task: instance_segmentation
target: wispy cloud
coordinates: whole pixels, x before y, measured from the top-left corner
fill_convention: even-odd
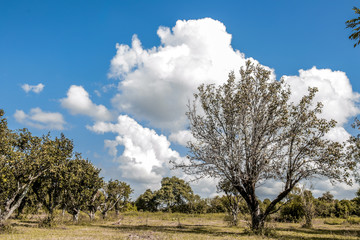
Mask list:
[[[63,130],[66,123],[61,113],[55,112],[45,112],[43,111],[39,108],[34,108],[30,110],[29,114],[27,114],[22,110],[16,110],[14,117],[15,118],[17,122],[21,123],[27,126],[34,127],[40,129],[59,130]]]
[[[21,87],[26,93],[33,92],[38,94],[39,93],[44,89],[45,85],[41,83],[37,84],[39,85],[35,85],[23,84]]]

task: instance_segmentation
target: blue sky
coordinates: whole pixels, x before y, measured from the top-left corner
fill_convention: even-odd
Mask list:
[[[162,176],[176,174],[184,177],[181,173],[169,171],[167,161],[173,158],[183,158],[187,152],[181,144],[187,136],[182,105],[176,99],[187,98],[196,83],[215,81],[219,83],[225,80],[228,70],[238,70],[244,59],[250,57],[274,70],[277,79],[284,75],[290,76],[289,84],[300,90],[312,84],[335,91],[325,91],[318,97],[325,105],[330,102],[324,117],[334,118],[340,122],[337,133],[332,134],[340,139],[347,136],[345,130],[352,132],[348,125],[358,113],[357,104],[357,94],[360,90],[360,77],[359,64],[360,47],[353,48],[354,42],[348,40],[349,30],[345,28],[345,21],[355,16],[351,7],[360,5],[360,1],[266,1],[75,1],[0,1],[0,106],[5,112],[11,129],[27,127],[35,134],[40,135],[49,131],[55,136],[62,132],[74,141],[77,150],[99,167],[106,179],[115,178],[129,182],[139,194],[148,187],[156,189]],[[323,179],[314,190],[318,195],[329,188],[335,196],[352,198],[356,187],[350,188],[342,185],[332,186]],[[203,196],[211,196],[215,191],[211,180],[194,184],[194,189]],[[160,26],[167,27],[170,32],[163,31],[162,43],[157,32]],[[202,70],[213,66],[213,76],[202,75]],[[276,184],[271,184],[262,190],[263,195],[269,194]],[[130,46],[121,53],[116,48],[116,44]],[[160,67],[170,59],[172,64],[167,70]],[[218,44],[223,44],[224,51],[215,49]],[[229,33],[232,37],[229,50],[227,44]],[[140,52],[136,50],[136,42],[141,42]],[[178,26],[178,33],[171,32],[174,26]],[[123,68],[126,64],[133,67],[127,70]],[[186,61],[198,63],[190,66]],[[299,73],[300,68],[304,70],[303,75]],[[189,40],[183,34],[193,37]],[[204,31],[199,36],[196,31]],[[134,136],[142,140],[138,143]],[[24,84],[30,85],[27,90]],[[345,88],[344,93],[338,90]],[[126,81],[131,85],[123,85]]]

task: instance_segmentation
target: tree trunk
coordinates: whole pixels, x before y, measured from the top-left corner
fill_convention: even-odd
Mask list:
[[[307,215],[305,215],[305,222],[304,227],[307,228],[312,228],[312,217],[311,217]]]
[[[252,231],[257,232],[261,232],[263,230],[264,226],[265,218],[264,219],[263,214],[260,213],[260,211],[256,212],[252,212],[251,217],[251,227]]]
[[[77,210],[74,210],[73,215],[73,222],[78,223],[79,219],[79,212],[81,211]]]
[[[95,217],[95,212],[94,211],[90,211],[89,215],[90,221],[93,221]]]
[[[5,222],[20,205],[23,199],[26,195],[30,187],[30,183],[28,186],[24,187],[24,190],[20,195],[15,203],[16,204],[12,204],[15,200],[16,196],[15,196],[6,203],[5,210],[0,213],[0,226],[3,226]]]
[[[238,211],[234,210],[231,212],[232,218],[232,220],[231,225],[236,226],[238,225]]]

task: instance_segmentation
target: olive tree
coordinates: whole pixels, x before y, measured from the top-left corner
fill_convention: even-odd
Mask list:
[[[56,137],[53,141],[49,137],[49,135],[45,136],[48,140],[48,149],[46,155],[44,156],[47,160],[51,160],[52,162],[49,166],[48,170],[43,173],[33,184],[32,189],[36,196],[38,201],[42,204],[48,214],[47,219],[42,223],[50,226],[53,224],[54,214],[54,210],[62,203],[63,203],[65,187],[66,179],[65,181],[66,167],[67,163],[69,162],[73,154],[73,148],[74,146],[72,141],[61,134],[60,138]]]
[[[176,210],[187,203],[191,202],[193,196],[193,192],[189,184],[183,180],[174,176],[172,177],[164,177],[161,182],[161,187],[156,193],[157,198],[163,210],[172,211]]]
[[[133,191],[127,183],[118,180],[114,180],[110,179],[105,185],[103,189],[102,190],[104,198],[104,202],[99,206],[103,219],[105,219],[107,215],[107,213],[116,207],[117,207],[118,210],[124,207],[127,202],[128,202],[130,195]],[[121,206],[115,206],[120,203],[121,203],[125,204]]]
[[[101,170],[96,168],[91,162],[82,158],[80,154],[77,154],[75,159],[68,162],[66,169],[66,174],[65,181],[64,185],[66,190],[64,196],[67,202],[66,209],[73,217],[73,222],[78,222],[80,210],[87,209],[88,205],[91,205],[92,201],[97,194],[100,189],[103,185],[103,179],[99,175]],[[94,217],[89,215],[91,221]]]
[[[49,134],[42,137],[38,137],[34,136],[26,129],[16,131],[12,131],[8,129],[6,120],[3,116],[4,112],[0,109],[0,225],[2,225],[20,205],[30,188],[37,179],[52,169],[52,166],[57,165],[64,155],[67,155],[67,151],[72,152],[72,142],[62,135],[61,138],[56,138],[52,140]]]
[[[283,80],[278,81],[270,79],[270,72],[261,66],[248,61],[245,67],[240,69],[240,77],[237,81],[233,72],[229,74],[227,82],[221,86],[209,85],[200,85],[193,101],[189,103],[187,115],[189,120],[191,132],[195,140],[188,142],[189,153],[188,160],[175,165],[189,174],[194,174],[200,177],[214,177],[227,181],[237,190],[247,203],[251,216],[251,228],[255,231],[263,230],[265,218],[275,211],[279,202],[283,200],[300,181],[315,176],[325,176],[333,180],[341,181],[347,179],[346,169],[351,166],[342,161],[344,144],[323,138],[336,123],[334,120],[328,121],[317,116],[321,113],[322,103],[312,104],[317,88],[309,88],[309,92],[297,103],[290,102],[291,91]],[[268,206],[263,211],[259,206],[256,188],[268,180],[274,180],[283,182],[283,186]]]

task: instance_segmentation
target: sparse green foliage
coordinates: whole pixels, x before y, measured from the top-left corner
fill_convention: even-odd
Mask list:
[[[358,17],[350,20],[346,21],[346,28],[348,28],[352,29],[352,33],[349,37],[349,39],[354,40],[356,41],[354,45],[354,47],[355,47],[360,44],[360,9],[356,7],[353,7],[353,9],[356,15],[358,15]]]
[[[246,201],[250,211],[252,220],[251,227],[255,230],[263,228],[266,217],[275,211],[278,203],[288,195],[298,182],[316,175],[326,176],[333,180],[346,181],[349,175],[347,171],[352,165],[345,161],[342,143],[330,141],[322,137],[337,123],[323,119],[317,117],[323,107],[321,103],[313,105],[313,101],[317,88],[310,88],[308,95],[303,96],[299,103],[289,103],[290,90],[283,81],[271,80],[269,71],[259,65],[255,65],[248,61],[245,68],[240,69],[240,79],[236,82],[234,73],[230,73],[227,82],[221,86],[217,87],[213,85],[201,85],[193,103],[189,107],[188,117],[192,134],[196,140],[189,143],[189,159],[190,163],[178,164],[185,172],[199,176],[217,177],[230,182]],[[259,184],[270,179],[274,179],[284,182],[284,187],[263,212],[260,208],[255,190]],[[197,109],[199,105],[202,109],[200,113]]]
[[[218,185],[218,191],[222,191],[226,194],[225,195],[222,199],[223,200],[222,202],[226,209],[230,218],[230,222],[229,220],[230,225],[235,226],[237,225],[239,220],[238,217],[240,210],[240,203],[242,199],[241,195],[238,192],[231,184],[229,181],[220,181]]]

